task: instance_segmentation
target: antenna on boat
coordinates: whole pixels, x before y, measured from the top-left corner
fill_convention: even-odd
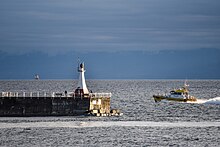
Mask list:
[[[187,84],[187,80],[185,80],[184,85],[184,87],[189,87],[189,84]]]
[[[188,95],[188,90],[189,84],[187,84],[187,80],[185,80],[184,84],[184,88],[186,91]]]

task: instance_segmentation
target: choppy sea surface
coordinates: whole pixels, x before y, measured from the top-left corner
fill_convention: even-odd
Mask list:
[[[112,92],[111,104],[111,108],[115,108],[119,109],[123,112],[123,116],[105,117],[77,116],[47,117],[0,117],[0,146],[213,146],[220,146],[220,80],[187,80],[190,87],[190,94],[198,98],[198,101],[194,103],[187,103],[164,101],[157,103],[154,102],[152,95],[160,93],[166,93],[175,88],[183,87],[184,80],[87,80],[87,87],[94,92]],[[47,92],[62,92],[66,90],[70,92],[76,88],[77,80],[38,80],[8,81],[4,80],[0,82],[0,91],[23,92],[34,92],[38,91]]]

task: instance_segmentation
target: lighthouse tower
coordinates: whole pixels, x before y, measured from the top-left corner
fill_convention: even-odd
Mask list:
[[[85,95],[86,93],[86,95],[89,94],[89,91],[86,85],[85,78],[84,72],[85,73],[84,63],[80,63],[78,67],[79,77],[78,86],[77,84],[77,89],[75,90],[75,94]]]

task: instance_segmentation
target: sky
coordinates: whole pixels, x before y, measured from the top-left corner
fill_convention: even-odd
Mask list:
[[[220,79],[220,0],[214,0],[209,1],[205,0],[132,0],[40,0],[36,1],[24,0],[0,0],[0,68],[0,79],[32,79],[35,73],[40,74],[41,79],[73,79],[77,78],[77,74],[76,70],[78,57],[85,62],[87,70],[86,77],[93,79],[201,79]]]

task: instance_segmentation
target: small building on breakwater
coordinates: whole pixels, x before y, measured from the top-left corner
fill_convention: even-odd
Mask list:
[[[120,111],[116,109],[111,110],[110,105],[111,93],[93,93],[88,90],[85,79],[85,74],[84,76],[85,70],[84,63],[80,63],[78,67],[79,77],[77,88],[72,92],[66,92],[68,91],[60,92],[53,92],[49,93],[43,92],[0,92],[0,116],[58,116],[85,115],[104,116],[121,115]]]

